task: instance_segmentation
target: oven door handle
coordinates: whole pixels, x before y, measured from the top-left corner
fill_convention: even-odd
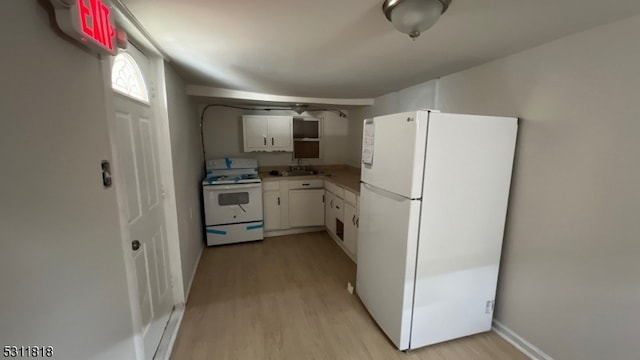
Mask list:
[[[253,184],[235,184],[213,185],[205,185],[204,187],[204,191],[221,191],[234,190],[241,189],[258,188],[262,187],[260,183],[257,183]]]

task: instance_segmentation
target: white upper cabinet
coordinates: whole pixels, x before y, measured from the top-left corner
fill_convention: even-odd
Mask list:
[[[268,121],[268,138],[268,142],[270,140],[269,146],[270,151],[284,151],[293,152],[293,133],[292,124],[293,118],[284,116],[273,116]]]
[[[254,116],[243,116],[244,147],[244,152],[259,151],[265,151],[267,148],[268,126],[268,121],[266,117]]]
[[[252,115],[245,115],[243,119],[244,152],[254,152],[258,151],[269,152],[277,152],[275,151],[289,152],[293,151],[293,116],[274,116]]]

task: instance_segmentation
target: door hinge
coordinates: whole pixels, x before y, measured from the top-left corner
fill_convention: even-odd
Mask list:
[[[149,90],[151,100],[156,98],[155,83],[153,82],[151,82],[151,86]]]

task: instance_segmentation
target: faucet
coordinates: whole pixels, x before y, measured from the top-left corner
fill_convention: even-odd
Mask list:
[[[294,171],[304,171],[306,167],[302,165],[302,160],[301,158],[297,158],[297,166],[291,166],[291,170]]]

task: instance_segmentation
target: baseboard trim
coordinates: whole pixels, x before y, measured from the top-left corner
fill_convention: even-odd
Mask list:
[[[184,314],[185,309],[184,305],[176,305],[173,310],[170,316],[156,353],[153,358],[153,360],[170,360],[171,355]]]
[[[199,265],[205,246],[203,243],[200,249],[197,261],[191,275],[190,280],[187,286],[185,294],[185,304],[187,303],[189,298],[193,282],[198,269]]]
[[[169,360],[171,355],[184,314],[186,304],[190,295],[192,286],[205,247],[203,243],[200,249],[198,257],[185,292],[185,303],[175,305],[163,334],[156,353],[153,358],[155,360]]]
[[[553,358],[520,336],[512,330],[504,325],[498,321],[494,319],[492,328],[495,333],[515,347],[523,353],[528,357],[533,360],[554,360]]]
[[[298,228],[297,228],[282,230],[277,230],[265,232],[264,235],[265,238],[268,237],[280,236],[298,234],[305,233],[322,231],[326,229],[323,225],[318,227]]]

